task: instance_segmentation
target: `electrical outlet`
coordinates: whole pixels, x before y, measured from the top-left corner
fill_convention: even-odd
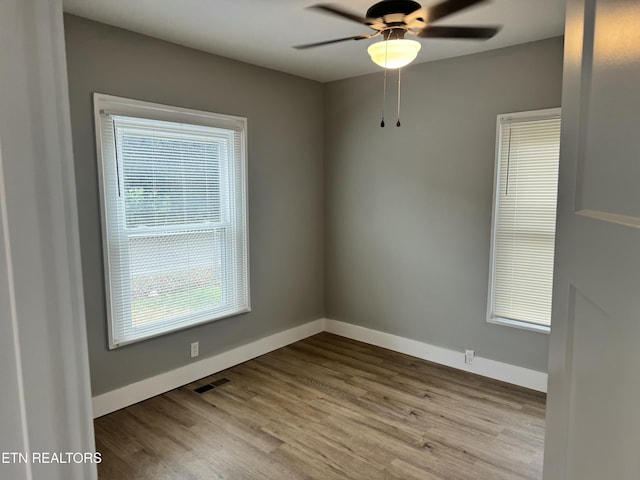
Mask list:
[[[465,363],[470,365],[473,364],[474,358],[475,355],[474,350],[470,350],[468,349],[466,350],[465,351]]]
[[[199,354],[199,342],[194,342],[192,343],[191,344],[191,358],[194,358],[198,356]]]

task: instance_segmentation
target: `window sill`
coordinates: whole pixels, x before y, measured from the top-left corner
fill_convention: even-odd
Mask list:
[[[133,336],[117,341],[109,340],[109,350],[113,350],[120,347],[167,335],[176,332],[220,320],[250,312],[252,308],[248,305],[237,310],[232,311],[226,314],[190,323],[185,323],[179,324],[173,327],[158,331],[142,336]]]
[[[503,325],[511,327],[539,333],[548,334],[550,333],[550,327],[548,326],[532,324],[533,323],[524,322],[516,320],[501,318],[491,318],[487,319],[487,322],[492,324]]]

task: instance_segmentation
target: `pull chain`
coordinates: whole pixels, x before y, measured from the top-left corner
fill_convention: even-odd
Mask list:
[[[386,100],[387,77],[387,71],[386,67],[384,73],[383,88],[383,92],[382,113],[382,119],[380,125],[381,127],[385,127],[385,123],[384,119]]]
[[[383,85],[383,95],[382,112],[382,116],[380,125],[383,129],[385,127],[385,123],[384,119],[386,104],[386,99],[387,77],[387,67],[385,66]],[[388,44],[389,43],[385,44],[385,65],[387,64],[388,48]]]
[[[398,72],[398,85],[397,112],[397,121],[396,126],[399,127],[401,126],[400,117],[400,110],[401,90],[401,70],[399,67]]]

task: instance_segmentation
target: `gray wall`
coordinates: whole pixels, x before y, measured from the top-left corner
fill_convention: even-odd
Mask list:
[[[562,74],[562,39],[556,38],[475,55],[411,66],[402,74],[402,128],[395,128],[395,82],[390,82],[385,129],[379,128],[382,90],[382,73],[330,83],[325,90],[326,200],[326,316],[457,350],[474,349],[477,355],[542,371],[547,370],[548,336],[485,322],[489,262],[496,114],[560,106]]]
[[[542,371],[547,367],[548,336],[485,323],[494,156],[495,116],[500,113],[559,106],[560,100],[563,42],[558,38],[471,56],[412,66],[404,71],[402,128],[395,128],[395,83],[390,81],[386,129],[379,128],[382,74],[322,84],[201,52],[72,16],[65,16],[65,27],[92,389],[95,395],[189,363],[189,343],[200,341],[200,359],[322,316],[357,324],[454,349],[473,348],[481,356]],[[94,91],[166,104],[248,117],[252,312],[113,350],[108,350],[93,117],[91,96]]]
[[[189,363],[189,343],[200,341],[200,359],[299,324],[322,317],[324,313],[323,267],[323,86],[315,82],[226,59],[76,17],[66,16],[65,21],[68,68],[88,337],[93,396]],[[91,95],[94,91],[142,100],[248,117],[248,133],[250,244],[252,312],[117,349],[108,352],[96,159]]]

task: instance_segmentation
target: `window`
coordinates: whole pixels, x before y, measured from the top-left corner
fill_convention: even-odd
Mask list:
[[[560,134],[560,108],[537,111],[498,115],[491,260],[488,307],[488,321],[548,333],[551,322],[551,309]]]
[[[246,119],[141,102],[95,93],[94,102],[100,187],[109,338],[109,347],[113,348],[195,325],[250,311],[249,301],[246,177]]]

